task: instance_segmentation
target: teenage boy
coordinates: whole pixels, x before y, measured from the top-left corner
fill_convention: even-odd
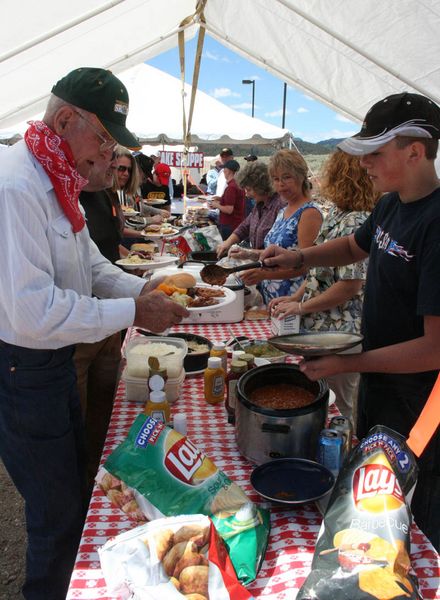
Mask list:
[[[344,152],[361,156],[361,164],[367,171],[377,191],[385,193],[367,221],[352,235],[301,251],[289,251],[271,245],[261,256],[268,266],[299,268],[317,266],[339,266],[352,263],[369,257],[363,312],[363,352],[355,355],[333,355],[302,363],[301,370],[314,380],[342,372],[361,372],[357,433],[361,439],[374,424],[383,424],[407,436],[418,417],[435,382],[440,366],[440,183],[436,175],[434,164],[440,136],[440,108],[428,98],[416,94],[403,93],[390,96],[375,104],[367,114],[360,132],[338,145]],[[416,521],[438,550],[440,546],[440,435],[438,430],[419,460],[420,474],[411,507]]]

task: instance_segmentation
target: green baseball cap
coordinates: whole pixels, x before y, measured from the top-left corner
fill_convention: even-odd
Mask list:
[[[129,105],[129,99],[127,89],[119,79],[108,70],[90,67],[83,67],[74,70],[58,81],[51,90],[54,95],[77,107],[85,110],[96,115],[103,126],[112,137],[121,145],[133,150],[140,149],[139,141],[125,126]]]

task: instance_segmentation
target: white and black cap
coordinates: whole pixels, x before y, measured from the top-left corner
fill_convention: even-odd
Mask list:
[[[364,155],[374,152],[387,143],[399,136],[440,139],[440,107],[430,99],[422,95],[405,92],[398,94],[391,95],[373,105],[366,115],[360,133],[339,143],[338,147],[345,152],[352,155]]]

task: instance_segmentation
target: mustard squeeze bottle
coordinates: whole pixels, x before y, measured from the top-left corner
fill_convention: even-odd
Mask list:
[[[150,391],[149,398],[145,406],[144,413],[149,416],[166,424],[170,421],[170,407],[165,395],[163,378],[158,375],[153,375],[149,380]]]
[[[226,374],[227,370],[227,352],[225,344],[222,342],[214,342],[214,343],[211,349],[210,354],[211,357],[221,357],[222,367]]]
[[[204,393],[206,401],[211,404],[216,404],[224,401],[225,383],[225,372],[222,366],[221,357],[209,357],[208,361],[208,365],[204,372]]]

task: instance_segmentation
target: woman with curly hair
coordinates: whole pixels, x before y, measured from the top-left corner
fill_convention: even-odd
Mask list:
[[[234,245],[246,240],[251,248],[262,249],[264,245],[264,238],[272,226],[279,211],[286,204],[274,190],[270,177],[267,165],[259,160],[248,164],[237,176],[237,184],[246,191],[246,196],[255,199],[255,205],[250,213],[225,241],[217,247],[217,254],[220,258]]]
[[[308,273],[303,283],[296,293],[291,296],[284,296],[271,301],[270,306],[272,315],[281,318],[291,315],[300,315],[300,332],[319,331],[334,331],[360,333],[363,291],[366,276],[367,260],[353,264],[340,267],[313,267]],[[324,166],[321,187],[321,195],[333,204],[323,223],[315,244],[325,243],[329,240],[351,234],[365,221],[380,196],[375,192],[365,170],[361,168],[359,158],[338,150],[329,157]],[[333,376],[328,379],[329,385],[336,395],[336,403],[341,413],[354,421],[359,374],[351,373]]]

